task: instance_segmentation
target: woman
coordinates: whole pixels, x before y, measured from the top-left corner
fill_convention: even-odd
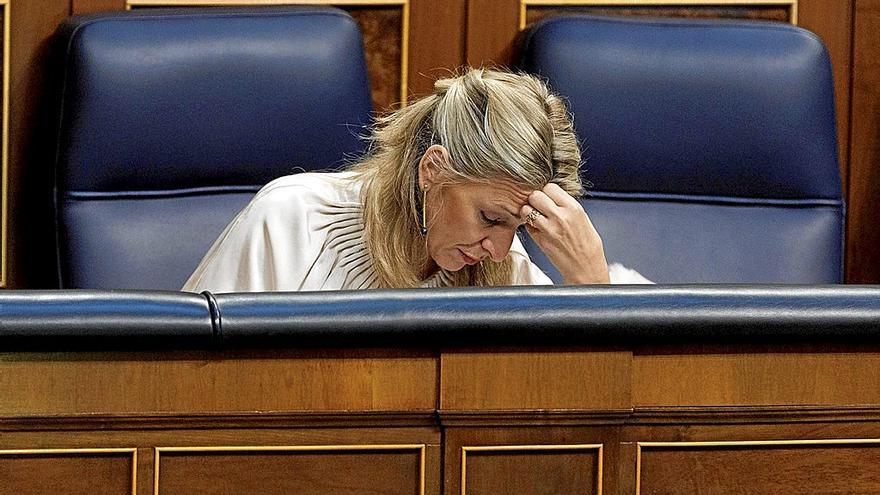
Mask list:
[[[635,272],[615,265],[609,274],[600,237],[576,198],[583,193],[578,171],[581,158],[572,123],[563,103],[536,77],[474,68],[460,76],[436,81],[434,93],[378,121],[371,138],[371,149],[366,158],[346,172],[297,174],[277,179],[264,187],[220,235],[182,290],[224,292],[546,284],[552,282],[529,259],[515,232],[522,224],[569,284],[648,282]]]

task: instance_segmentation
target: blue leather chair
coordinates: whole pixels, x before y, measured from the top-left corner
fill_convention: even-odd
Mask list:
[[[261,186],[276,177],[304,170],[329,169],[364,151],[363,126],[369,122],[372,108],[360,32],[354,21],[342,11],[330,8],[288,7],[284,8],[163,10],[111,13],[71,18],[59,30],[64,70],[56,166],[56,206],[60,285],[64,288],[128,288],[179,289],[223,228]]]
[[[815,34],[789,25],[753,22],[724,22],[582,16],[564,16],[537,23],[523,35],[520,66],[525,70],[544,76],[555,91],[568,97],[586,161],[585,177],[593,186],[583,203],[604,240],[607,258],[636,269],[654,281],[665,283],[702,282],[761,283],[838,283],[842,281],[844,207],[839,176],[831,69],[828,54]],[[529,241],[526,245],[537,262],[558,280],[558,273]]]

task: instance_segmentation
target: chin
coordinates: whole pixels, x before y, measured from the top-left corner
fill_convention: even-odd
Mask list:
[[[443,260],[435,260],[438,266],[444,270],[450,272],[456,272],[467,266],[464,262],[459,260],[454,260],[447,259]]]

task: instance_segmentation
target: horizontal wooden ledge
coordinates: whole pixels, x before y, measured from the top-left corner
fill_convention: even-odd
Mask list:
[[[558,410],[505,410],[483,411],[443,410],[439,411],[439,419],[442,426],[487,426],[520,425],[534,426],[547,425],[620,425],[625,424],[632,414],[632,409],[604,410],[576,410],[560,409]]]
[[[831,422],[857,422],[880,421],[880,406],[866,405],[840,406],[774,406],[715,406],[709,407],[693,406],[671,407],[635,407],[626,424],[665,425],[690,424],[710,424],[777,423]]]
[[[202,429],[305,428],[328,427],[453,427],[476,426],[544,426],[560,425],[581,426],[625,425],[735,424],[764,423],[859,422],[880,422],[880,405],[874,406],[853,405],[832,407],[818,406],[736,406],[702,407],[643,407],[632,409],[602,410],[504,410],[482,411],[453,410],[385,411],[334,411],[222,413],[212,414],[93,414],[71,415],[28,415],[0,417],[0,431],[127,430]]]
[[[206,429],[299,428],[334,427],[402,427],[439,426],[438,416],[436,410],[402,411],[344,411],[272,412],[197,414],[93,414],[71,415],[37,415],[0,417],[0,431],[53,431],[93,429],[114,430]]]

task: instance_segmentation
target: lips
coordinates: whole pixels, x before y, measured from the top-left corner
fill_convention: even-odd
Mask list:
[[[480,259],[470,256],[466,253],[463,251],[459,249],[459,251],[461,254],[463,260],[466,264],[470,265],[474,265],[480,262]]]

